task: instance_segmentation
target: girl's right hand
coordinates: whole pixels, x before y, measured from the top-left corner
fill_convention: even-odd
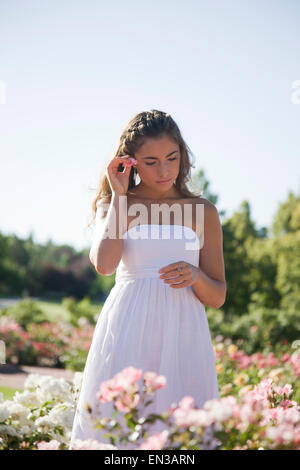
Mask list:
[[[135,165],[137,162],[134,158],[129,155],[125,155],[123,156],[116,156],[112,158],[108,165],[106,169],[106,175],[108,179],[111,189],[112,193],[120,195],[126,195],[128,190],[129,182],[129,177],[132,165]],[[118,171],[119,166],[121,162],[125,168],[123,172]]]

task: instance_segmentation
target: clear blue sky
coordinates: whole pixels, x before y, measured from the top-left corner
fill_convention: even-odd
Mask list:
[[[145,2],[138,1],[52,0],[0,0],[0,80],[5,83],[6,99],[0,106],[0,135],[1,181],[0,188],[1,232],[26,237],[32,231],[36,242],[44,243],[50,238],[57,243],[68,243],[79,249],[89,246],[91,234],[85,227],[91,216],[91,204],[98,181],[101,167],[115,149],[122,129],[136,113],[154,108],[170,113],[180,127],[184,138],[196,157],[196,169],[203,168],[214,192],[219,196],[217,207],[231,215],[245,198],[249,201],[256,227],[268,226],[281,201],[285,200],[289,190],[299,192],[300,182],[299,134],[300,124],[300,106],[291,102],[292,83],[300,78],[300,2],[296,0],[231,0],[217,1],[187,0],[179,2],[169,0]]]

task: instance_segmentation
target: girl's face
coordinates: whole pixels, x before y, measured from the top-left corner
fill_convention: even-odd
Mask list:
[[[169,136],[165,135],[158,138],[147,138],[146,141],[134,155],[134,158],[138,161],[135,165],[142,183],[147,186],[160,192],[168,191],[174,183],[179,173],[180,163],[180,154],[179,145],[172,139]]]

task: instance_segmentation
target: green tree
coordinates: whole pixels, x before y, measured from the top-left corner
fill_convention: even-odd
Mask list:
[[[289,192],[287,200],[280,204],[272,226],[274,235],[274,251],[277,261],[277,274],[275,280],[275,284],[281,296],[280,307],[286,310],[291,309],[298,312],[300,311],[300,196],[293,193]]]
[[[294,233],[300,231],[300,197],[292,192],[290,191],[288,195],[287,201],[280,204],[277,213],[274,218],[272,226],[273,235],[276,237],[279,237],[288,233]]]
[[[226,278],[227,284],[227,294],[225,303],[223,309],[228,319],[232,318],[232,315],[240,315],[247,312],[247,305],[250,300],[253,287],[251,284],[251,270],[252,264],[250,254],[250,247],[254,240],[259,237],[259,233],[256,229],[254,223],[251,219],[250,208],[248,201],[243,201],[238,210],[229,218],[224,221],[222,226],[223,230],[223,246]]]

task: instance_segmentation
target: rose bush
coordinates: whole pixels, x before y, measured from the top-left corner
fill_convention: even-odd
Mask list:
[[[276,354],[267,348],[259,353],[247,354],[238,346],[242,343],[233,344],[231,340],[218,335],[213,341],[221,400],[207,401],[200,411],[194,406],[193,397],[182,397],[180,403],[174,404],[160,416],[147,415],[147,404],[160,389],[167,386],[165,378],[150,371],[144,372],[130,367],[100,385],[97,396],[100,402],[114,401],[115,415],[95,420],[95,426],[104,427],[110,436],[105,443],[90,440],[74,442],[74,448],[85,449],[113,448],[127,441],[136,442],[136,448],[163,449],[196,449],[200,448],[235,449],[299,449],[300,432],[299,425],[299,409],[300,393],[298,385],[300,373],[300,341],[286,342],[276,349]],[[77,400],[83,372],[75,372],[73,383],[47,376],[29,375],[25,382],[23,393],[17,392],[12,400],[3,400],[0,393],[0,449],[62,449],[68,449]],[[61,363],[74,361],[83,368],[94,330],[85,319],[81,319],[83,329],[60,324],[32,324],[26,333],[14,320],[0,317],[0,337],[5,339],[8,360],[16,354],[32,354],[51,359],[59,357]],[[160,433],[150,431],[157,419],[164,423],[165,429]],[[122,418],[123,426],[114,418],[118,415]]]
[[[136,449],[191,449],[195,450],[206,449],[300,449],[300,407],[295,400],[290,399],[293,390],[291,384],[277,386],[271,378],[264,379],[252,388],[244,390],[240,395],[239,399],[233,396],[222,397],[218,399],[208,400],[201,410],[194,406],[194,398],[189,396],[183,397],[179,404],[172,404],[168,410],[160,415],[146,415],[145,410],[151,401],[146,397],[163,387],[167,386],[165,378],[152,372],[145,372],[143,379],[143,386],[139,389],[138,382],[142,375],[142,371],[132,367],[128,367],[111,379],[101,384],[97,397],[100,401],[105,402],[113,401],[115,410],[124,413],[123,419],[124,425],[116,420],[108,421],[100,417],[94,420],[95,428],[104,428],[109,432],[112,443],[116,446],[125,442],[136,442]],[[150,425],[158,419],[164,422],[166,429],[161,432],[149,436]],[[139,416],[137,404],[144,403],[143,416]],[[125,426],[132,429],[131,433],[124,431]],[[92,412],[91,408],[87,405],[87,409]]]
[[[94,421],[95,427],[106,429],[110,437],[110,442],[100,442],[90,439],[86,441],[76,440],[71,448],[75,450],[104,449],[118,449],[118,445],[127,442],[136,443],[135,449],[186,449],[271,449],[300,450],[300,407],[294,399],[292,385],[288,383],[278,385],[270,378],[265,378],[255,386],[241,387],[242,392],[237,397],[230,395],[207,401],[201,410],[194,406],[194,398],[189,396],[183,397],[179,403],[173,404],[161,415],[147,415],[147,408],[154,393],[167,386],[166,378],[148,370],[142,375],[142,370],[128,367],[100,385],[96,395],[100,402],[113,402],[115,410],[112,417],[97,417]],[[69,448],[71,433],[75,410],[81,385],[82,373],[76,372],[72,383],[49,376],[30,375],[26,378],[24,391],[15,393],[13,400],[0,401],[0,449],[43,449],[62,450]],[[158,419],[166,426],[162,432],[151,433],[151,427]],[[121,420],[117,421],[114,416],[121,413]]]
[[[94,331],[94,327],[83,317],[78,320],[79,328],[66,323],[61,322],[57,323],[45,322],[37,324],[31,323],[26,330],[19,325],[16,321],[3,315],[0,319],[0,340],[5,342],[7,363],[58,367],[81,371],[83,369],[91,343]]]

